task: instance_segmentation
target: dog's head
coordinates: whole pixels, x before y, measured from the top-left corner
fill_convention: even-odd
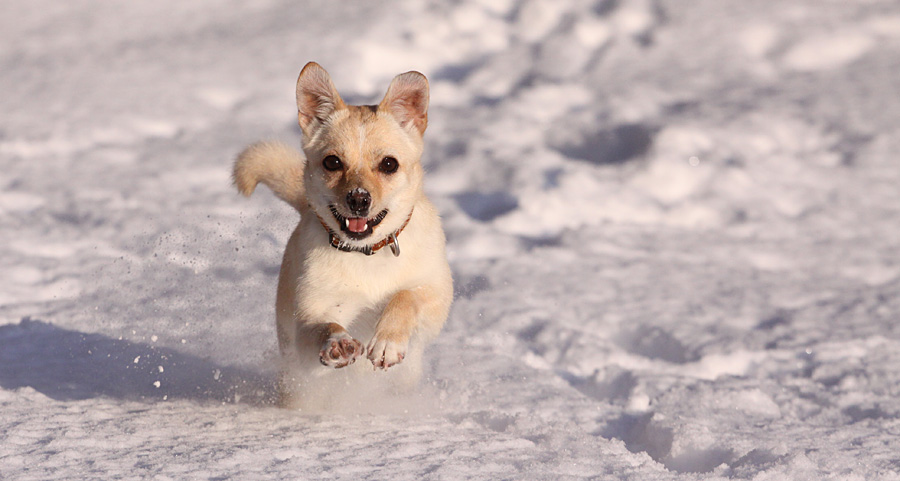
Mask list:
[[[307,158],[304,177],[306,194],[312,208],[321,219],[349,245],[361,247],[375,243],[402,227],[422,191],[423,170],[419,162],[423,146],[423,134],[427,125],[427,110],[429,95],[427,78],[417,72],[408,72],[395,77],[382,101],[376,106],[356,106],[344,104],[325,69],[311,61],[301,71],[297,85],[297,99],[299,123],[304,135],[303,147]]]

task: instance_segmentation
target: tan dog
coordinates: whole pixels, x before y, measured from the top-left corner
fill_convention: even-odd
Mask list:
[[[235,162],[233,178],[240,193],[249,196],[260,181],[301,213],[301,220],[288,241],[281,266],[276,305],[277,334],[282,359],[280,389],[282,406],[327,410],[348,387],[374,375],[372,367],[364,371],[365,362],[346,369],[363,355],[385,375],[393,388],[414,386],[420,377],[423,346],[437,335],[446,319],[452,297],[452,279],[445,252],[445,238],[437,212],[424,193],[421,157],[427,120],[428,82],[422,74],[412,71],[395,77],[379,106],[345,105],[324,68],[311,61],[299,74],[296,95],[305,156],[281,143],[257,143],[247,148]]]

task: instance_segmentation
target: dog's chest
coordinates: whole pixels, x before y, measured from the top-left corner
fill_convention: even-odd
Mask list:
[[[370,257],[359,253],[347,253],[341,252],[336,257],[340,258],[340,262],[335,263],[335,268],[338,274],[339,283],[348,294],[352,293],[369,299],[376,300],[396,291],[400,285],[404,284],[404,279],[407,278],[408,264],[405,259],[396,258],[387,252],[380,252]]]
[[[410,288],[414,275],[413,265],[408,258],[395,257],[388,252],[380,252],[372,256],[354,252],[343,252],[335,250],[307,264],[305,271],[301,275],[301,302],[318,304],[336,318],[342,321],[350,321],[363,311],[382,308],[397,291]]]

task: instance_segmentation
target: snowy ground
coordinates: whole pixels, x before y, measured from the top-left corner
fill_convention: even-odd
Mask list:
[[[175,1],[137,2],[18,0],[0,6],[0,441],[0,479],[634,479],[900,479],[900,71],[900,6],[893,0],[690,0],[486,0],[382,2]],[[270,406],[275,344],[273,305],[279,258],[297,214],[267,193],[245,201],[229,185],[230,162],[242,146],[264,137],[299,143],[292,89],[300,67],[311,59],[326,66],[349,101],[375,102],[396,73],[416,68],[430,77],[433,91],[426,159],[429,192],[444,216],[458,296],[444,332],[427,354],[428,377],[419,396],[369,413],[308,415]]]

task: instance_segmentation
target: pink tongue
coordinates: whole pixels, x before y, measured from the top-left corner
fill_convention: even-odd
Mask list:
[[[367,218],[349,218],[348,230],[355,233],[360,233],[364,232],[367,228]]]

